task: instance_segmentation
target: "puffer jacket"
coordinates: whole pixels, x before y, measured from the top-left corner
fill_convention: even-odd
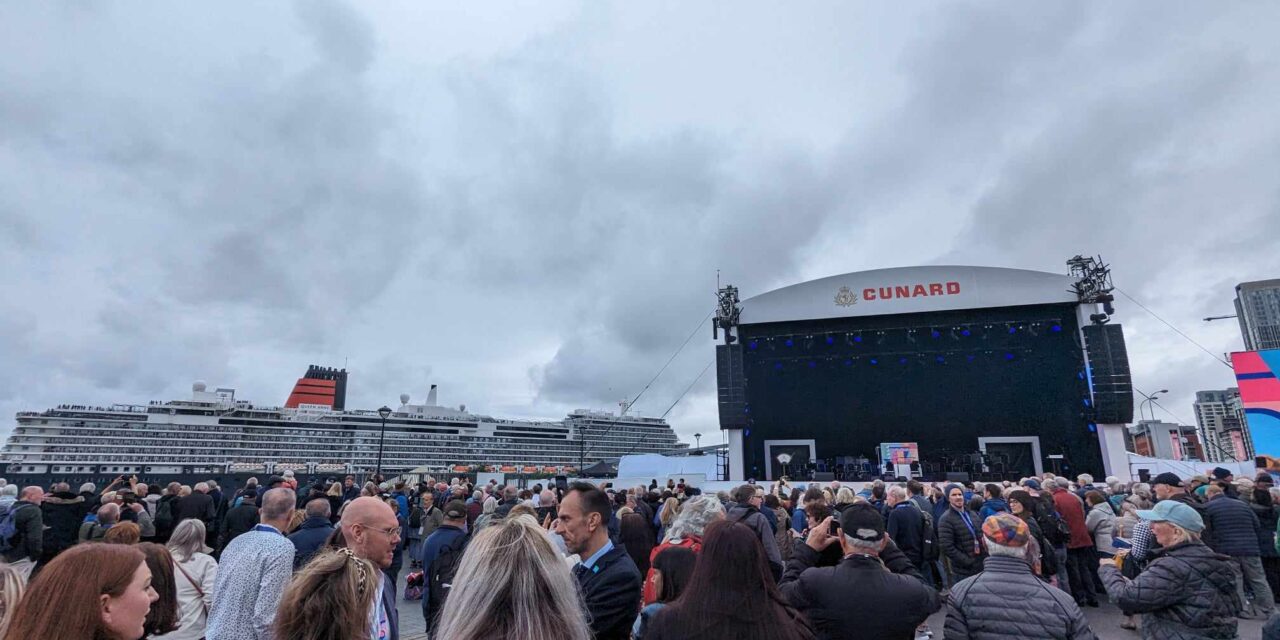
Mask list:
[[[1086,526],[1093,537],[1096,549],[1100,552],[1113,555],[1116,551],[1113,545],[1113,534],[1115,526],[1115,515],[1111,506],[1106,502],[1095,504],[1088,512],[1086,518]]]
[[[1260,522],[1250,506],[1243,501],[1222,495],[1209,500],[1205,506],[1205,512],[1214,532],[1214,537],[1211,546],[1214,551],[1234,557],[1243,557],[1260,556],[1259,542],[1260,534]]]
[[[979,555],[974,555],[974,532],[968,527],[959,513],[953,508],[948,508],[942,515],[937,525],[938,531],[938,542],[941,553],[950,560],[953,573],[959,578],[975,575],[982,570],[985,551]],[[981,523],[976,513],[968,512],[975,529],[980,531]]]
[[[1037,579],[1026,562],[1017,558],[995,556],[987,558],[982,573],[962,581],[953,587],[947,605],[945,639],[996,640],[1034,638],[1050,640],[1091,640],[1095,638],[1084,615],[1070,595]]]
[[[1124,578],[1113,564],[1105,564],[1099,570],[1099,575],[1112,601],[1128,612],[1142,613],[1141,638],[1152,640],[1204,640],[1233,639],[1237,637],[1237,616],[1242,606],[1236,592],[1235,577],[1227,556],[1215,553],[1201,542],[1186,542],[1152,552],[1150,562],[1134,581]]]

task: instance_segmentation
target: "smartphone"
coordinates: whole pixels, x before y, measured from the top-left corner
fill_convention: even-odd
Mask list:
[[[833,536],[840,536],[840,526],[838,521],[833,519],[829,526],[829,534]]]

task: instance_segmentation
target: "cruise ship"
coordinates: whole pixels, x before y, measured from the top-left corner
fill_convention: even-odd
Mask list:
[[[585,466],[629,454],[660,453],[685,448],[664,419],[628,415],[625,404],[618,413],[577,409],[560,422],[502,419],[437,404],[437,385],[432,385],[425,402],[415,405],[407,394],[400,396],[400,405],[384,417],[376,410],[346,409],[347,371],[312,365],[297,382],[283,407],[263,407],[237,398],[234,388],[208,389],[203,382],[194,383],[190,400],[99,406],[63,405],[41,412],[18,412],[17,424],[0,453],[0,474],[11,482],[46,486],[53,481],[105,483],[120,475],[135,475],[149,483],[213,478],[239,485],[238,479],[292,471],[303,478],[372,474],[379,457],[380,433],[386,423],[381,458],[384,477],[408,473],[441,474],[485,471],[540,475],[573,474]]]

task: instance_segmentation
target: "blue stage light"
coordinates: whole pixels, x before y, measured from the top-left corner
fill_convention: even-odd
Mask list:
[[[854,342],[860,343],[863,339],[861,335],[856,335],[854,338]]]
[[[785,342],[785,346],[789,348],[794,346],[794,340],[790,338],[788,338]]]
[[[1017,331],[1017,327],[1010,326],[1008,330],[1009,335],[1010,334],[1015,334]]]
[[[898,362],[903,365],[907,364],[908,360],[907,358],[903,357],[901,357]]]
[[[1010,352],[1009,353],[1005,353],[1005,358],[1007,361],[1011,361],[1015,359],[1015,354],[1014,354]]]
[[[753,340],[748,344],[749,349],[754,350],[758,349],[758,341],[754,340]]]
[[[810,361],[808,364],[809,368],[816,368],[817,364],[816,361]]]
[[[937,356],[936,358],[936,362],[941,363],[945,363],[945,358],[942,356]]]
[[[931,333],[931,337],[935,339],[939,339],[941,337],[941,333],[940,332],[936,330],[932,330]]]
[[[845,366],[852,366],[853,364],[853,360],[849,359],[844,361]]]
[[[1051,331],[1056,333],[1062,331],[1062,326],[1059,324],[1055,324],[1051,326]]]
[[[1097,424],[1091,422],[1087,425],[1089,430],[1092,434],[1097,432]]]
[[[1078,372],[1077,376],[1079,380],[1085,380],[1086,378],[1085,374],[1082,370],[1082,372]]]
[[[966,360],[970,362],[972,362],[976,359],[976,355],[970,354],[966,356]]]
[[[871,358],[868,362],[872,365],[877,365],[878,363],[878,359],[875,358]]]
[[[830,346],[834,344],[835,343],[835,339],[831,336],[827,336],[826,340],[826,344]]]
[[[1083,406],[1087,408],[1092,406],[1091,400],[1087,398],[1083,399],[1082,398],[1082,402]]]
[[[965,337],[969,337],[971,335],[971,331],[968,329],[964,329],[961,331],[961,335]]]
[[[774,365],[774,369],[777,370],[782,370],[783,368],[783,364],[779,362]]]

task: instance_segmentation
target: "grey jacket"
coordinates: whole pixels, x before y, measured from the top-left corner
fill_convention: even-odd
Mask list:
[[[946,640],[1009,640],[1030,638],[1049,640],[1092,640],[1096,638],[1082,612],[1069,594],[1045,584],[1032,573],[1030,565],[1022,559],[998,556],[987,556],[982,573],[961,581],[954,586],[947,604],[945,635]]]
[[[1152,640],[1212,640],[1237,638],[1237,616],[1242,607],[1235,587],[1235,576],[1227,557],[1215,553],[1201,542],[1187,542],[1153,552],[1149,563],[1135,581],[1123,577],[1113,564],[1100,567],[1099,574],[1112,601],[1127,611],[1147,614],[1142,616],[1141,637]]]
[[[766,518],[758,509],[741,506],[734,506],[726,513],[726,519],[732,522],[739,522],[751,528],[758,536],[764,546],[767,558],[774,571],[775,578],[780,578],[784,565],[773,532]]]

